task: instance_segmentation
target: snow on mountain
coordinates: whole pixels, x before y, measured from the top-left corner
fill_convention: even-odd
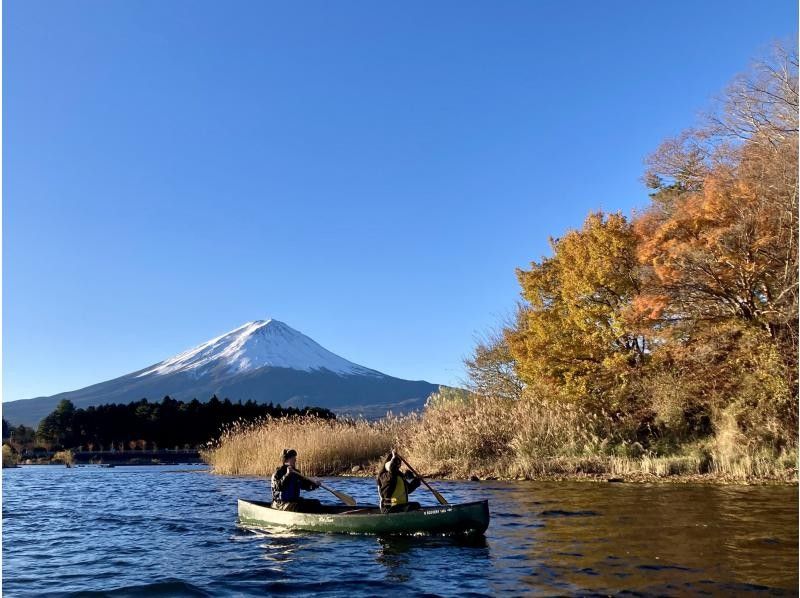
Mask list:
[[[428,382],[399,379],[356,364],[334,354],[298,331],[279,321],[273,319],[249,322],[227,333],[158,363],[116,378],[55,395],[3,403],[3,415],[9,422],[35,425],[54,409],[60,399],[68,399],[77,407],[114,403],[124,404],[144,398],[157,401],[168,395],[176,400],[190,401],[195,398],[206,402],[212,395],[233,400],[268,402],[296,407],[310,406],[325,407],[344,414],[361,414],[375,418],[390,410],[399,413],[421,408],[429,395],[437,390],[437,386]]]
[[[302,371],[325,370],[343,375],[381,375],[375,371],[355,364],[334,354],[303,334],[278,320],[269,319],[249,322],[231,331],[159,363],[139,373],[138,377],[185,372],[198,377],[218,368],[230,374],[255,370],[266,366],[285,368]]]

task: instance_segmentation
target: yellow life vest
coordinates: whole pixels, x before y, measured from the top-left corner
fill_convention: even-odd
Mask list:
[[[398,475],[394,490],[389,501],[392,506],[408,503],[408,495],[405,481],[402,476]]]

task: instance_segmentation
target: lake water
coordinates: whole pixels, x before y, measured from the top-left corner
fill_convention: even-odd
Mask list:
[[[485,537],[475,540],[439,537],[388,538],[290,533],[253,533],[236,526],[236,498],[266,498],[267,482],[259,479],[215,476],[200,468],[174,466],[117,468],[33,466],[3,471],[3,592],[5,596],[54,595],[180,596],[289,594],[314,596],[426,595],[616,594],[626,592],[663,595],[764,593],[796,596],[798,584],[798,488],[776,487],[509,482],[439,482],[434,485],[453,503],[489,498],[492,521]],[[365,502],[374,502],[375,484],[370,479],[332,478],[329,483]],[[435,503],[422,487],[413,496],[424,503]]]

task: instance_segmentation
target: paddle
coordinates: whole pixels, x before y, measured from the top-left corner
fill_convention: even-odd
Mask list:
[[[405,459],[399,454],[395,453],[395,454],[408,468],[434,495],[439,503],[443,505],[449,504],[443,496],[429,485],[427,481],[423,479]]]
[[[292,470],[294,474],[303,479],[312,483],[317,484],[322,488],[328,491],[338,498],[341,501],[348,506],[356,506],[357,502],[354,498],[342,492],[333,489],[329,487],[318,481],[310,479],[297,472],[296,470]]]

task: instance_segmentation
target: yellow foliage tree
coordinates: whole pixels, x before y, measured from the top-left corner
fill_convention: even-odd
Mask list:
[[[639,280],[635,234],[629,221],[620,214],[593,213],[588,216],[581,230],[571,231],[561,239],[551,240],[553,256],[532,263],[530,270],[518,270],[517,274],[525,304],[520,312],[516,328],[506,331],[506,337],[520,377],[528,384],[546,384],[573,399],[588,399],[614,409],[630,407],[632,378],[647,358],[647,340],[628,325],[624,314],[639,290]]]

